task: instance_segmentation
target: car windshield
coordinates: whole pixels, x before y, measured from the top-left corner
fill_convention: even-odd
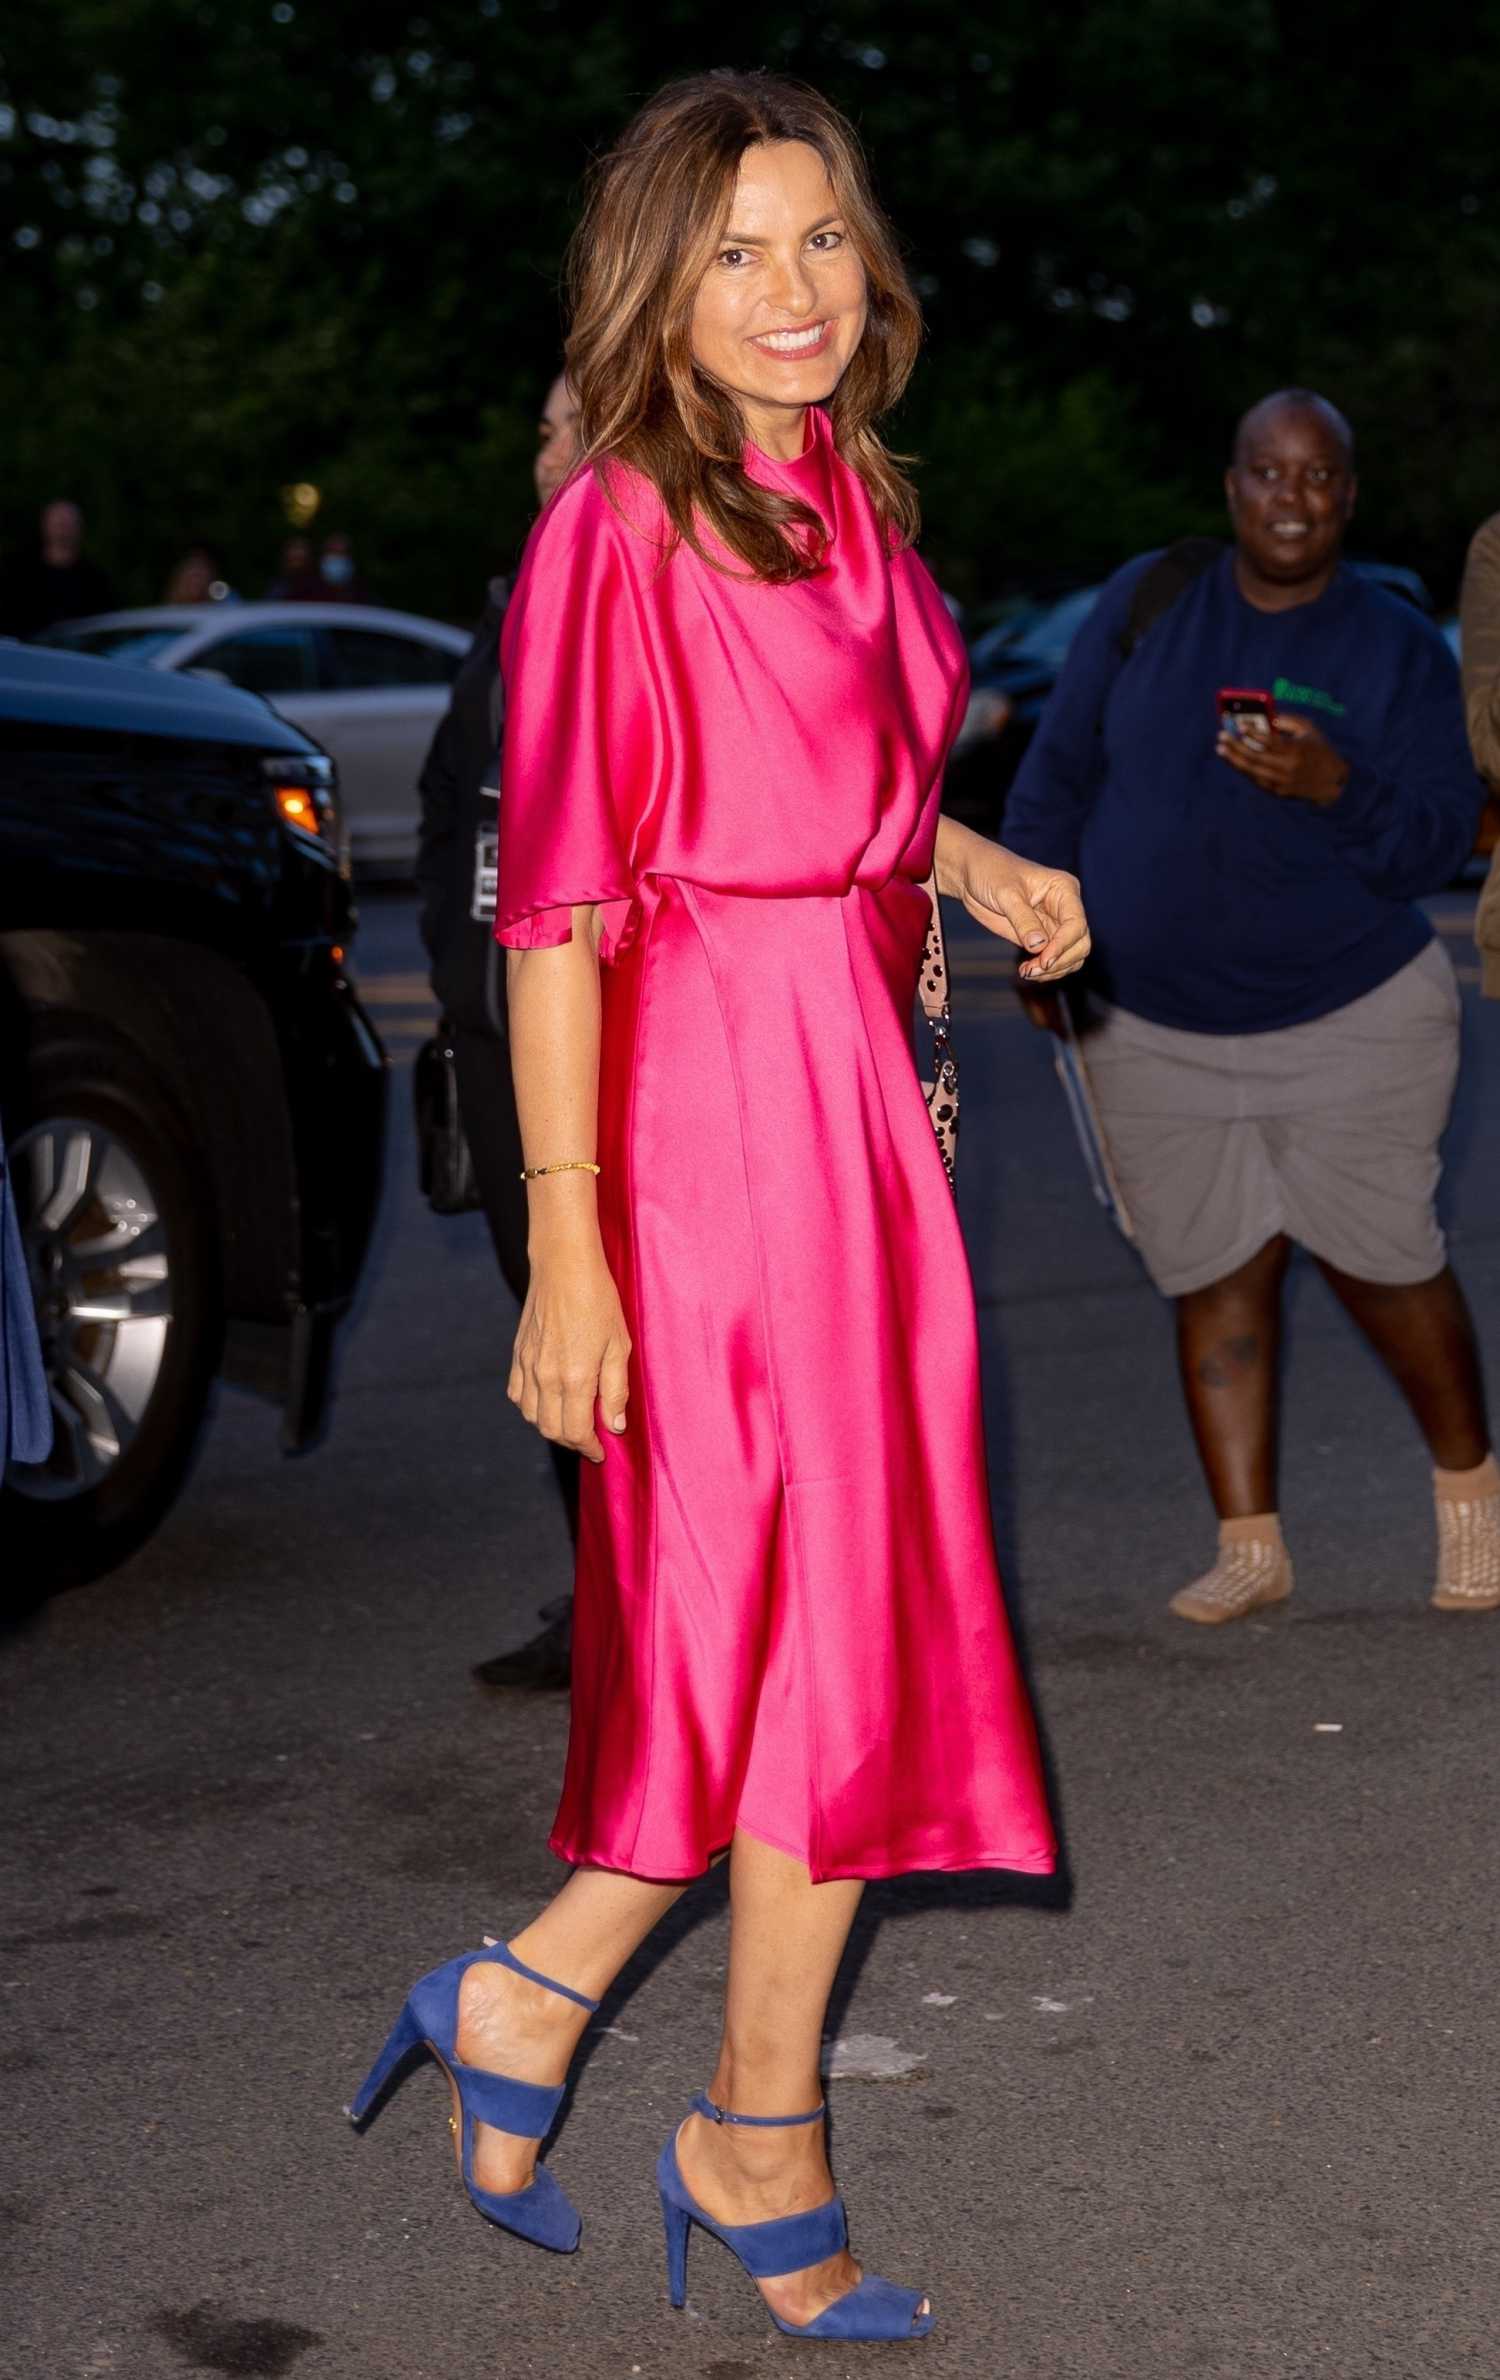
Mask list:
[[[143,665],[183,635],[182,624],[118,626],[93,626],[63,623],[47,631],[37,641],[49,645]]]
[[[1079,628],[1096,602],[1100,589],[1089,586],[1048,602],[1018,598],[1008,608],[1006,616],[983,633],[971,647],[971,669],[976,679],[1018,663],[1043,668],[1055,677]]]
[[[1048,606],[1034,599],[1018,597],[1007,600],[999,609],[999,614],[975,639],[970,648],[971,667],[977,671],[984,669],[1004,652],[1012,650],[1023,640],[1029,629],[1045,616]]]
[[[1009,655],[1023,654],[1055,671],[1060,670],[1076,634],[1098,601],[1099,587],[1088,587],[1074,592],[1056,603],[1038,619],[1028,625],[1007,649]]]

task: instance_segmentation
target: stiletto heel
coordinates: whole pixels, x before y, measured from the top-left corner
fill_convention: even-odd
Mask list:
[[[493,1961],[594,2014],[599,2003],[523,1964],[503,1943],[452,1959],[420,1979],[412,1989],[373,2067],[346,2112],[358,2129],[369,2120],[385,2090],[418,2049],[426,2049],[446,2072],[454,2093],[455,2113],[449,2120],[457,2140],[462,2178],[472,2203],[491,2222],[552,2251],[570,2253],[579,2243],[582,2223],[572,2202],[541,2163],[525,2189],[509,2193],[486,2192],[475,2180],[472,2166],[476,2124],[483,2123],[527,2139],[545,2140],[562,2101],[565,2088],[536,2085],[461,2064],[456,2055],[459,1993],[465,1971],[480,1961]]]
[[[695,2201],[682,2179],[674,2133],[661,2152],[656,2171],[666,2233],[669,2289],[674,2308],[684,2306],[687,2240],[694,2222],[728,2246],[752,2279],[772,2279],[822,2262],[847,2247],[847,2219],[841,2195],[803,2214],[746,2225],[721,2225]],[[924,2294],[868,2274],[808,2324],[794,2325],[767,2308],[778,2329],[788,2336],[868,2341],[894,2341],[926,2337],[935,2323],[933,2312],[920,2313]],[[691,2101],[692,2111],[714,2122],[768,2128],[810,2123],[822,2119],[824,2106],[790,2118],[731,2115],[699,2092]]]
[[[372,2120],[378,2109],[376,2105],[390,2080],[418,2046],[421,2038],[408,2004],[404,2006],[378,2058],[345,2112],[357,2129]]]
[[[666,2240],[669,2299],[674,2308],[682,2309],[686,2302],[686,2267],[691,2218],[685,2209],[672,2200],[663,2188],[661,2192],[661,2204]]]

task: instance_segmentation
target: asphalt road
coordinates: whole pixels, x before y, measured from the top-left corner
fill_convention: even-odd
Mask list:
[[[1195,1632],[1161,1608],[1213,1541],[1178,1405],[1165,1314],[1088,1196],[1039,1038],[1019,1020],[992,953],[966,938],[956,972],[966,1106],[963,1201],[983,1319],[997,1521],[1057,1786],[1069,1871],[1055,1890],[980,1876],[872,1889],[834,2016],[836,2156],[865,2258],[932,2291],[941,2327],[913,2356],[932,2380],[1257,2380],[1263,2375],[1442,2380],[1500,2372],[1494,2180],[1498,1619],[1430,1615],[1431,1520],[1425,1460],[1399,1405],[1311,1274],[1296,1281],[1284,1505],[1300,1581],[1295,1603],[1262,1624]],[[428,1015],[409,901],[368,903],[360,969],[395,1065],[390,1195],[328,1447],[284,1464],[267,1409],[225,1395],[192,1486],[160,1538],[114,1579],[60,1600],[0,1650],[3,2371],[17,2380],[295,2374],[295,2380],[596,2380],[865,2372],[867,2353],[779,2340],[729,2258],[698,2237],[685,2316],[666,2307],[651,2170],[658,2144],[712,2064],[727,1922],[718,1884],[699,1888],[604,2009],[551,2160],[586,2214],[584,2252],[554,2260],[494,2233],[467,2207],[448,2160],[441,2079],[420,2070],[361,2141],[339,2114],[416,1972],[489,1932],[513,1931],[560,1876],[543,1845],[565,1743],[562,1699],[485,1698],[467,1666],[528,1630],[533,1608],[566,1584],[566,1543],[543,1456],[501,1396],[511,1316],[478,1218],[437,1221],[417,1201],[407,1109],[410,1058]],[[1449,1180],[1456,1257],[1491,1343],[1500,1324],[1500,1014],[1468,982],[1469,1054]],[[1462,967],[1467,899],[1434,903]]]

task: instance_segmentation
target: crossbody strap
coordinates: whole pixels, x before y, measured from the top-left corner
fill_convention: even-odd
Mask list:
[[[931,906],[919,976],[919,999],[932,1034],[932,1074],[923,1083],[923,1090],[950,1187],[956,1189],[956,1160],[959,1100],[958,1066],[951,1042],[947,953],[935,869],[924,885]]]
[[[946,947],[935,868],[922,887],[929,897],[931,911],[919,982],[919,995],[924,1014],[935,1033],[948,1022],[949,984]]]

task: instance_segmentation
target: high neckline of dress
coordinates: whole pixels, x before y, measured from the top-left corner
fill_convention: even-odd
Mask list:
[[[831,424],[824,408],[818,404],[810,404],[806,409],[805,445],[796,457],[780,458],[769,455],[748,438],[744,449],[746,468],[753,472],[758,468],[775,475],[800,476],[831,442]]]

